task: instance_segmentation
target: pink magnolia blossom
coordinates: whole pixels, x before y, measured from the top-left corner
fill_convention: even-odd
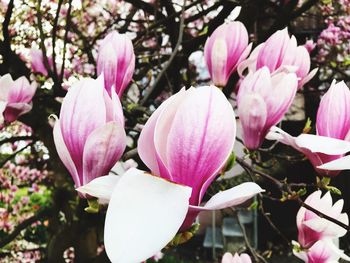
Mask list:
[[[113,90],[110,98],[104,88],[102,75],[97,80],[91,79],[83,79],[74,84],[68,91],[66,96],[63,101],[60,114],[60,119],[56,121],[54,128],[54,139],[57,151],[62,161],[70,173],[77,188],[86,184],[95,178],[101,176],[108,174],[109,171],[120,158],[126,146],[126,137],[124,129],[124,121],[121,104],[118,97]]]
[[[9,73],[0,78],[0,113],[3,117],[0,117],[0,123],[4,120],[7,122],[12,122],[16,120],[19,116],[29,112],[32,108],[31,102],[34,95],[36,91],[36,87],[35,83],[30,84],[27,79],[23,76],[14,81],[13,81]]]
[[[271,140],[274,137],[278,140],[293,147],[297,150],[305,154],[313,165],[318,173],[323,176],[335,176],[339,174],[340,170],[345,169],[343,164],[347,165],[348,156],[340,158],[350,150],[350,145],[348,135],[350,128],[350,93],[349,89],[344,82],[337,83],[333,81],[331,86],[321,100],[317,114],[316,129],[317,127],[317,135],[310,135],[304,134],[297,137],[293,137],[289,135],[277,128],[274,128],[270,135]],[[279,136],[275,134],[279,132]],[[337,167],[340,163],[341,166]]]
[[[340,158],[341,156],[350,151],[350,142],[346,141],[323,136],[308,134],[302,134],[296,137],[290,135],[279,128],[274,126],[270,130],[270,131],[266,137],[266,139],[273,140],[277,140],[282,143],[288,145],[301,152],[308,158],[318,174],[322,176],[330,177],[338,174],[339,170],[346,169],[341,167],[345,165],[346,157]],[[332,171],[336,169],[336,172]],[[331,162],[331,160],[335,160]],[[338,160],[340,163],[339,165]]]
[[[252,262],[251,259],[248,254],[244,253],[243,253],[239,255],[237,254],[239,253],[235,253],[234,257],[231,253],[228,252],[223,255],[223,257],[221,263],[250,263]]]
[[[298,238],[299,244],[304,248],[308,248],[315,244],[319,240],[327,238],[331,239],[340,237],[344,236],[347,232],[346,230],[332,222],[320,217],[313,212],[303,207],[301,207],[298,212],[297,216]],[[349,223],[348,215],[346,213],[342,213],[344,202],[342,199],[333,204],[332,198],[330,193],[328,192],[323,196],[321,198],[322,192],[319,190],[313,193],[306,198],[305,203],[323,213],[343,223],[348,225]]]
[[[36,73],[39,73],[45,76],[48,76],[48,72],[44,64],[44,59],[42,51],[38,49],[34,48],[33,47],[30,51],[31,65],[32,71]],[[53,61],[51,57],[48,57],[48,62],[51,69],[53,68]]]
[[[316,45],[316,43],[311,39],[309,40],[307,40],[305,44],[304,45],[304,46],[309,53],[310,53],[315,49]]]
[[[251,150],[258,149],[261,145],[270,128],[281,120],[293,101],[297,90],[297,76],[293,73],[287,73],[281,72],[272,76],[271,76],[268,67],[264,67],[250,74],[242,80],[237,96],[237,101],[238,111],[243,130],[243,139],[246,147]]]
[[[321,239],[323,240],[319,240],[315,243],[309,248],[305,250],[293,250],[294,255],[301,259],[302,260],[306,263],[335,263],[339,262],[339,259],[344,259],[342,260],[350,261],[350,258],[346,255],[345,255],[343,251],[336,247],[332,241],[333,240],[327,239]]]
[[[322,98],[318,109],[317,116],[316,126],[318,135],[325,136],[342,140],[349,140],[350,122],[350,91],[346,84],[342,81],[338,83],[335,81],[333,81],[329,89]]]
[[[119,97],[121,97],[124,91],[131,80],[134,72],[135,66],[135,56],[132,43],[130,39],[124,34],[120,34],[116,31],[111,31],[102,41],[98,52],[97,63],[97,71],[98,75],[104,72],[104,80],[105,88],[110,96],[113,88],[115,90]]]
[[[236,69],[238,64],[249,55],[251,49],[251,45],[248,46],[248,33],[245,27],[241,22],[235,21],[231,22],[225,23],[218,27],[207,40],[205,44],[204,51],[205,58],[211,78],[214,84],[219,87],[225,87],[230,76]]]
[[[85,186],[76,189],[84,194],[88,194],[109,201],[105,225],[104,237],[107,254],[112,262],[139,262],[151,257],[169,243],[178,231],[186,231],[192,224],[199,212],[203,210],[215,210],[241,204],[263,190],[256,183],[248,182],[218,193],[211,198],[203,207],[199,206],[208,187],[224,167],[228,158],[232,151],[236,133],[236,127],[234,111],[221,90],[213,86],[186,89],[182,90],[165,101],[161,105],[152,115],[143,128],[138,143],[138,151],[141,158],[153,174],[132,168],[121,176],[107,176],[95,179]],[[130,237],[129,232],[135,233]]]
[[[310,65],[311,65],[309,52],[307,50],[304,46],[298,46],[296,39],[293,35],[289,36],[287,28],[277,31],[272,35],[263,43],[259,45],[255,48],[250,56],[239,65],[238,72],[242,76],[244,70],[248,68],[249,72],[254,72],[263,67],[268,67],[271,73],[282,71],[282,70],[295,71],[298,78],[298,87],[300,88],[312,78],[316,73],[318,69],[315,69],[310,72]]]

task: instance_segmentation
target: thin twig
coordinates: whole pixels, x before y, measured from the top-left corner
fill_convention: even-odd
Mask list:
[[[182,10],[180,22],[178,39],[175,47],[174,50],[169,59],[162,70],[158,75],[153,85],[142,99],[140,102],[140,105],[144,105],[147,101],[148,99],[151,95],[153,91],[157,86],[169,67],[172,63],[178,52],[182,42],[184,30],[184,25],[185,17],[184,13],[186,4],[185,0],[182,7]]]
[[[21,148],[14,153],[9,156],[4,160],[0,163],[0,167],[3,167],[5,164],[19,153],[26,149],[27,148],[33,145],[34,145],[35,142],[31,142],[33,143],[30,143],[27,145]]]
[[[60,83],[64,82],[63,81],[64,73],[65,64],[66,52],[66,47],[68,40],[68,31],[69,33],[71,23],[70,22],[71,18],[72,0],[69,1],[69,6],[67,12],[67,16],[65,29],[64,42],[63,49],[63,53],[62,64],[60,74]]]
[[[0,141],[0,145],[2,145],[6,143],[11,143],[23,140],[33,140],[36,138],[33,136],[15,136],[13,137],[7,138]]]
[[[247,248],[254,258],[255,263],[256,262],[260,262],[261,261],[265,263],[267,263],[267,261],[260,255],[259,255],[251,245],[246,233],[244,225],[242,223],[239,218],[237,211],[233,208],[230,208],[233,210],[234,214],[242,232],[245,243],[247,247]]]
[[[252,167],[242,159],[238,157],[236,157],[236,159],[237,163],[241,165],[247,172],[248,170],[253,174],[257,174],[263,177],[264,178],[269,180],[275,184],[280,190],[281,191],[286,192],[291,195],[295,197],[295,192],[292,191],[290,187],[287,183],[283,183],[275,178],[261,171],[257,170]],[[301,206],[313,212],[320,217],[332,222],[340,226],[345,229],[345,230],[350,231],[350,227],[346,224],[343,223],[338,220],[323,213],[303,202],[300,197],[297,197],[293,200],[296,200],[299,204]]]

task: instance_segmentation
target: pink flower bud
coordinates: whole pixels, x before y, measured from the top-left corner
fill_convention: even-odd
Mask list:
[[[304,45],[304,46],[307,50],[310,54],[314,49],[316,47],[316,43],[313,43],[315,42],[311,39],[309,40],[307,40],[305,44]]]
[[[218,27],[206,41],[204,49],[204,54],[210,75],[214,84],[219,87],[225,87],[230,76],[236,69],[238,64],[249,55],[251,47],[248,43],[248,33],[244,25],[241,22],[235,21],[233,22],[225,23]]]
[[[325,93],[320,102],[319,109],[318,107],[316,126],[318,135],[334,138],[342,140],[348,140],[347,136],[350,129],[350,91],[346,84],[342,80],[342,82],[337,83],[333,81],[329,90]]]
[[[111,31],[102,41],[99,49],[97,61],[97,72],[99,76],[102,72],[104,75],[104,80],[105,88],[111,97],[111,90],[114,88],[119,97],[121,97],[124,91],[131,80],[134,72],[135,66],[135,56],[132,43],[130,39],[124,34],[120,34],[116,31]]]
[[[95,178],[108,174],[109,171],[120,158],[126,146],[126,135],[124,129],[124,120],[121,105],[119,99],[114,90],[112,90],[112,97],[109,96],[104,88],[103,77],[99,77],[97,80],[91,79],[85,79],[81,80],[71,87],[63,101],[60,114],[60,119],[56,121],[54,128],[54,139],[57,151],[62,161],[70,173],[74,181],[76,187],[82,186]]]
[[[0,78],[0,109],[0,113],[2,113],[3,117],[6,122],[12,122],[22,115],[30,111],[32,107],[31,102],[36,90],[36,86],[33,82],[31,85],[25,77],[21,77],[14,81],[12,79],[10,75],[6,74]]]
[[[252,262],[251,259],[248,254],[244,253],[243,253],[239,255],[237,254],[239,253],[235,253],[234,257],[231,253],[227,252],[228,253],[225,253],[222,259],[221,263],[250,263]]]
[[[289,108],[295,96],[297,89],[297,76],[293,73],[287,73],[281,72],[272,76],[266,66],[253,73],[248,75],[241,83],[237,96],[237,105],[243,131],[243,138],[246,147],[251,150],[258,149],[261,145],[267,133],[271,127],[280,121]]]

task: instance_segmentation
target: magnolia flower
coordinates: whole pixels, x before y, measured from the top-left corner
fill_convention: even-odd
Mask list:
[[[350,261],[350,257],[344,254],[343,250],[341,250],[335,246],[332,240],[326,239],[321,239],[323,240],[319,240],[315,243],[309,248],[305,250],[295,249],[293,250],[293,254],[297,257],[304,261],[306,263],[338,263],[340,258],[347,261]],[[294,245],[299,245],[295,243],[294,243]]]
[[[42,51],[36,48],[31,48],[30,53],[31,67],[33,72],[43,74],[41,75],[48,76],[48,72],[44,64],[44,57]],[[52,69],[53,67],[53,62],[52,57],[48,57],[48,63],[50,68]]]
[[[119,97],[121,97],[124,91],[131,80],[134,72],[135,66],[135,56],[132,43],[130,39],[124,34],[120,34],[116,31],[111,31],[102,41],[98,52],[97,63],[97,71],[98,75],[104,72],[104,80],[105,88],[110,96],[114,88]]]
[[[333,160],[341,156],[350,151],[350,142],[342,140],[317,135],[307,134],[302,134],[296,137],[290,135],[279,128],[274,126],[270,130],[270,131],[266,137],[266,139],[272,140],[276,140],[292,147],[298,151],[302,152],[310,161],[319,175],[324,176],[334,176],[338,174],[338,171],[344,168],[344,166],[349,165],[345,163],[347,158],[345,157],[341,158],[329,163],[329,161]],[[335,172],[331,170],[339,170]]]
[[[0,124],[4,120],[7,122],[12,122],[16,120],[19,116],[29,112],[32,108],[31,102],[34,95],[36,91],[36,87],[35,83],[30,84],[27,79],[23,76],[14,81],[13,81],[9,73],[0,78],[0,113],[1,115],[0,120]]]
[[[214,84],[219,87],[225,87],[230,76],[236,69],[238,64],[248,56],[251,49],[251,45],[248,46],[248,39],[249,41],[248,33],[245,27],[241,22],[235,21],[231,22],[227,22],[218,27],[207,40],[205,44],[204,51],[205,58],[211,78]]]
[[[347,232],[345,229],[326,219],[320,217],[313,212],[303,207],[301,207],[298,212],[297,216],[298,238],[299,244],[304,248],[308,248],[315,244],[319,240],[327,238],[331,239],[340,237],[344,236]],[[348,215],[342,212],[344,202],[342,199],[338,200],[333,206],[332,198],[330,192],[328,192],[321,198],[322,192],[319,190],[313,193],[306,198],[305,203],[323,213],[343,223],[348,225],[349,223]]]
[[[234,257],[231,253],[228,252],[223,255],[223,257],[221,263],[250,263],[252,262],[251,259],[248,254],[244,253],[243,253],[240,255],[237,254],[239,253],[235,253]]]
[[[295,73],[286,73],[282,72],[271,76],[268,67],[264,67],[253,73],[247,75],[240,84],[240,87],[237,96],[237,103],[239,115],[243,129],[243,139],[246,147],[251,150],[259,148],[270,128],[281,120],[293,101],[297,90],[297,79]]]
[[[310,39],[306,41],[304,45],[304,46],[309,53],[310,53],[315,49],[316,45],[316,43],[311,39]]]
[[[334,80],[331,85],[328,91],[325,93],[320,102],[317,114],[317,118],[316,125],[318,135],[325,136],[342,140],[349,140],[348,135],[350,128],[350,91],[346,84],[342,81],[338,83]]]
[[[141,158],[151,171],[151,174],[132,168],[120,177],[114,176],[105,176],[92,181],[87,185],[78,189],[80,192],[106,200],[110,200],[106,216],[104,240],[107,254],[112,262],[140,262],[154,255],[170,242],[177,232],[187,230],[192,224],[199,212],[203,210],[214,210],[241,204],[263,190],[254,183],[248,182],[218,193],[211,198],[203,208],[199,206],[207,188],[224,167],[227,160],[232,151],[236,133],[235,115],[231,106],[223,94],[218,88],[211,86],[182,90],[165,101],[152,115],[145,125],[141,133],[138,144],[138,151]]]
[[[298,46],[296,39],[293,35],[290,38],[287,27],[285,29],[277,31],[266,40],[266,41],[255,48],[249,58],[241,63],[238,68],[238,73],[242,76],[244,70],[248,68],[249,72],[254,72],[263,67],[268,67],[271,73],[278,72],[282,70],[295,71],[298,78],[298,87],[300,88],[312,78],[316,73],[318,69],[315,69],[310,72],[310,54],[304,46]]]
[[[94,178],[108,174],[109,171],[120,158],[126,146],[126,137],[124,129],[124,120],[122,111],[122,107],[116,94],[113,90],[110,98],[104,88],[103,77],[99,77],[97,80],[91,79],[83,79],[74,84],[68,91],[66,96],[63,101],[60,114],[60,119],[56,121],[54,128],[54,139],[57,151],[62,161],[70,173],[77,188],[88,183]]]

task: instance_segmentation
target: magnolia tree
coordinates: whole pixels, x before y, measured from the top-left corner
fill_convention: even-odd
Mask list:
[[[285,243],[285,254],[295,254],[288,262],[298,259],[308,263],[328,263],[350,260],[338,239],[346,235],[350,229],[344,201],[347,195],[347,186],[334,187],[333,180],[349,169],[350,91],[347,85],[349,53],[349,3],[326,1],[256,1],[117,1],[47,0],[31,1],[9,0],[0,2],[2,25],[0,79],[0,145],[1,153],[0,232],[1,256],[5,262],[135,262],[155,261],[184,243],[190,243],[198,228],[197,217],[203,211],[227,210],[236,215],[238,208],[258,211]],[[310,91],[310,85],[315,92],[323,91],[315,119],[305,121],[305,128],[292,135],[280,125],[298,96]],[[287,147],[295,155],[306,159],[315,168],[306,172],[315,175],[310,182],[301,173],[298,183],[291,181],[286,170],[283,178],[276,175],[275,168],[284,166],[278,163]],[[265,200],[284,205],[295,202],[299,209],[293,216],[293,234],[287,236],[264,208]],[[270,262],[269,254],[251,245],[249,239],[245,236],[246,247],[223,254],[219,260],[223,262]],[[305,14],[332,14],[315,29],[314,40],[301,39],[295,24],[306,18]],[[244,172],[228,180],[224,175],[239,165]],[[243,155],[233,150],[236,145],[244,147]],[[296,160],[285,157],[290,166]],[[244,176],[243,182],[234,179]]]

